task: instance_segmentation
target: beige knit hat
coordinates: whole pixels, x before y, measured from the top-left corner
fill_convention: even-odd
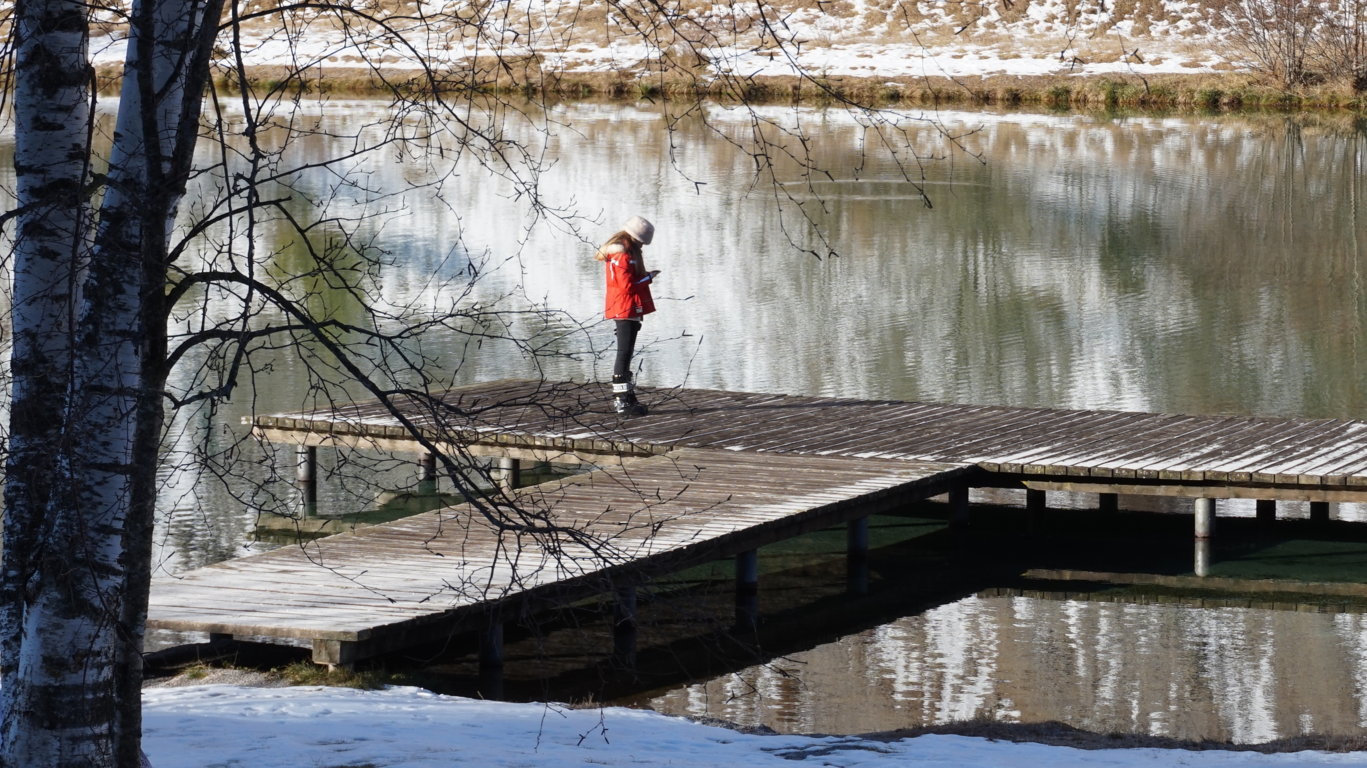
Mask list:
[[[647,220],[639,216],[633,216],[622,226],[622,230],[639,242],[646,245],[650,244],[653,238],[654,228],[653,224]]]

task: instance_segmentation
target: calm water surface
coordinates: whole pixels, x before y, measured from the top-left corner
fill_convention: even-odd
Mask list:
[[[659,309],[642,330],[639,379],[645,384],[948,402],[1194,413],[1361,418],[1367,411],[1366,324],[1363,132],[1352,124],[1270,117],[1174,118],[948,112],[904,123],[922,157],[907,159],[913,178],[870,150],[874,136],[841,114],[804,112],[817,164],[830,174],[805,180],[786,168],[779,190],[754,177],[754,162],[714,134],[746,135],[746,114],[724,110],[678,125],[671,145],[662,119],[651,109],[578,104],[556,108],[550,136],[524,135],[553,164],[540,180],[545,201],[587,216],[573,227],[531,216],[523,200],[473,165],[358,227],[393,254],[376,285],[392,303],[495,302],[505,309],[554,311],[511,318],[511,329],[539,341],[534,349],[431,333],[423,345],[443,352],[453,383],[536,375],[594,381],[609,372],[610,327],[598,321],[601,275],[590,246],[632,213],[647,215],[658,227],[646,259],[663,273],[656,292]],[[661,695],[651,703],[661,708],[810,731],[869,731],[976,717],[1031,721],[1057,719],[1082,727],[1254,741],[1308,731],[1360,733],[1367,721],[1367,627],[1360,616],[1247,609],[1210,610],[986,597],[961,600],[779,661]],[[274,545],[255,536],[258,513],[290,495],[286,454],[277,467],[242,443],[249,469],[224,481],[168,470],[159,560],[167,574]],[[240,438],[244,416],[305,407],[309,371],[284,353],[226,405],[179,415],[168,456],[225,449]],[[347,169],[370,189],[396,190],[426,171],[386,153]],[[306,256],[285,228],[267,226],[256,244],[282,272]],[[321,120],[348,130],[385,117],[379,105],[330,105]],[[362,313],[344,293],[320,288],[310,298],[339,318]],[[362,506],[375,494],[334,481],[323,504]],[[343,217],[360,209],[365,190],[343,187],[328,212]],[[296,151],[321,158],[345,148],[344,139],[311,138]],[[452,296],[435,282],[478,272],[467,297]],[[381,476],[394,488],[412,482],[414,469],[403,463]],[[814,237],[793,205],[803,205],[822,225],[829,241]],[[300,189],[326,190],[336,179],[321,173],[297,180]],[[189,367],[172,385],[190,388]]]
[[[1082,729],[1255,743],[1303,733],[1362,733],[1367,676],[1364,671],[1367,619],[1359,614],[1328,614],[1249,608],[1207,608],[1007,597],[973,597],[711,680],[689,685],[648,700],[653,708],[766,726],[785,732],[859,733],[975,719],[1011,722],[1063,722]]]

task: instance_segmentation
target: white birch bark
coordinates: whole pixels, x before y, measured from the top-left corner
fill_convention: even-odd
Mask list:
[[[5,573],[9,584],[23,587],[18,600],[3,615],[5,647],[0,764],[7,766],[137,766],[140,740],[140,656],[149,580],[157,450],[161,438],[166,337],[165,308],[168,240],[198,132],[199,101],[208,73],[208,53],[221,5],[190,0],[140,0],[133,5],[129,50],[107,182],[81,294],[67,381],[58,437],[45,436],[56,474],[45,498],[17,511],[18,525],[6,524]],[[16,327],[49,323],[35,330],[35,340],[50,338],[53,327],[68,327],[74,293],[55,290],[72,273],[69,259],[66,272],[36,270],[16,282],[17,299],[33,294],[44,298],[16,315]],[[75,110],[84,97],[71,97],[62,105],[16,101],[18,132],[39,145],[65,147],[37,133],[55,122],[85,132],[90,114]],[[79,23],[66,18],[70,41],[62,37],[65,71],[88,71],[85,55],[86,20],[82,11]],[[85,244],[83,206],[65,200],[70,218],[53,217],[70,242]],[[53,64],[51,53],[18,61],[20,79],[37,78]],[[84,146],[43,164],[84,171]],[[24,493],[25,472],[8,475],[7,498]],[[15,370],[44,351],[16,346]],[[70,3],[43,0],[27,4],[35,10],[67,9]],[[28,541],[14,539],[9,530],[27,532]],[[64,299],[59,311],[37,311],[59,303],[53,297]],[[43,242],[35,235],[26,239],[37,250]],[[21,183],[21,206],[31,202],[24,189]]]
[[[0,765],[49,765],[59,749],[51,740],[33,736],[26,723],[55,715],[70,704],[70,695],[49,699],[44,685],[26,679],[22,662],[26,629],[36,617],[30,613],[35,584],[63,552],[45,541],[66,396],[69,387],[71,331],[79,267],[88,246],[88,211],[85,203],[90,119],[87,10],[81,3],[67,1],[20,2],[15,7],[15,164],[19,207],[13,261],[13,303],[12,402],[6,472],[3,568],[0,582],[5,598],[0,604],[0,678]]]

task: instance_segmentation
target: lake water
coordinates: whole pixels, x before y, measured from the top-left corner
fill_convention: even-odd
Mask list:
[[[510,312],[494,328],[532,341],[519,345],[461,328],[429,330],[419,342],[435,384],[513,377],[606,379],[612,330],[599,320],[602,274],[591,247],[633,213],[647,216],[658,228],[646,261],[663,272],[637,349],[642,384],[839,396],[1162,412],[1361,418],[1367,394],[1366,223],[1360,217],[1366,133],[1349,119],[1293,119],[1276,116],[1176,117],[946,112],[921,114],[901,125],[920,156],[889,162],[869,129],[838,113],[760,110],[780,126],[801,119],[819,175],[807,177],[780,161],[777,186],[756,173],[756,159],[721,140],[749,134],[748,112],[718,108],[667,127],[656,109],[573,103],[544,114],[549,134],[525,130],[511,117],[497,119],[545,160],[539,191],[546,206],[577,213],[567,220],[534,216],[514,188],[465,159],[437,158],[431,167],[388,151],[280,185],[284,208],[308,215],[317,195],[343,228],[388,250],[388,263],[368,284],[387,306],[484,305]],[[796,667],[788,658],[657,696],[658,708],[811,731],[876,730],[975,717],[1064,720],[1080,727],[1253,741],[1304,732],[1361,733],[1367,721],[1367,625],[1358,614],[1132,605],[986,596],[960,600],[807,650]],[[230,402],[178,415],[169,446],[158,562],[168,574],[279,544],[256,534],[260,515],[293,504],[288,454],[244,441],[244,417],[315,406],[311,368],[289,349],[260,351],[254,373]],[[300,112],[335,132],[298,143],[294,159],[323,158],[382,135],[386,108],[357,101]],[[346,510],[374,502],[374,478],[393,488],[412,483],[412,464],[349,464],[327,457],[323,507]],[[279,276],[310,266],[297,237],[277,221],[263,226],[255,242],[264,274]],[[365,321],[366,301],[316,281],[301,289],[311,307],[338,319]],[[186,456],[236,458],[224,481],[187,469]],[[384,201],[385,214],[350,222],[370,199],[440,177],[440,182]],[[171,387],[192,392],[204,354],[187,358]],[[189,259],[215,265],[225,257],[205,249]],[[798,206],[822,226],[827,241],[813,235]],[[213,197],[205,178],[187,205]],[[218,238],[245,247],[237,233],[217,231]]]
[[[1033,723],[1055,721],[1088,730],[1253,743],[1306,733],[1361,734],[1366,680],[1363,651],[1367,622],[1361,614],[1324,614],[1250,608],[1207,608],[1007,597],[971,597],[796,653],[650,698],[647,703],[662,711],[703,715],[788,732],[859,733],[974,720]]]

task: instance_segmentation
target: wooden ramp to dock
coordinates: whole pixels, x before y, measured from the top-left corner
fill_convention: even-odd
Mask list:
[[[553,524],[558,532],[538,535],[500,532],[470,506],[453,507],[202,568],[153,584],[148,627],[309,642],[319,663],[344,664],[413,644],[445,638],[455,631],[483,628],[494,610],[511,617],[528,608],[551,605],[632,585],[649,576],[740,553],[799,534],[906,505],[962,485],[966,466],[832,457],[760,455],[709,450],[681,449],[647,459],[627,459],[593,472],[518,490],[511,498],[540,525]]]

